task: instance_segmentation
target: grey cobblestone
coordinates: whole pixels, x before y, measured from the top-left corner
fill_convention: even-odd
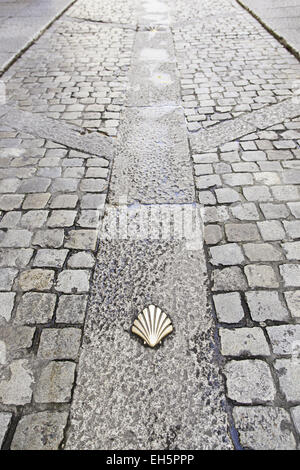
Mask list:
[[[0,446],[1,446],[4,440],[5,435],[7,431],[11,420],[12,414],[13,413],[4,412],[0,412]]]
[[[23,295],[18,305],[14,322],[20,324],[49,323],[53,316],[56,300],[55,294],[48,293],[30,292],[23,294]]]
[[[286,410],[276,407],[254,406],[256,407],[234,407],[233,414],[238,432],[241,440],[241,444],[247,449],[264,450],[287,450],[296,449],[296,443],[291,429],[292,427],[290,417]]]
[[[274,364],[277,372],[281,390],[285,396],[286,400],[293,403],[300,403],[300,360],[296,361],[292,359],[277,359]]]
[[[55,328],[44,329],[42,332],[38,353],[38,357],[45,359],[51,360],[56,359],[76,359],[78,355],[81,337],[81,330],[78,328],[72,328],[55,329]]]
[[[71,398],[71,392],[74,380],[75,367],[75,363],[69,362],[56,362],[52,361],[43,369],[35,387],[34,398],[35,402],[40,403],[62,403],[69,402]]]
[[[247,357],[252,356],[270,356],[270,349],[263,333],[262,329],[254,327],[255,328],[247,328],[229,329],[221,328],[219,332],[221,340],[221,351],[224,356],[243,356]]]
[[[277,292],[265,291],[257,291],[255,292],[247,292],[246,296],[250,311],[251,316],[254,320],[259,322],[267,320],[279,321],[283,321],[288,320],[288,312],[280,300]]]

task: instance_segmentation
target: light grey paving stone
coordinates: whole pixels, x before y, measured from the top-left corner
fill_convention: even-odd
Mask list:
[[[300,358],[293,358],[291,359],[279,359],[275,361],[274,366],[277,372],[281,390],[285,397],[288,402],[296,403],[300,402]]]
[[[20,185],[21,181],[17,178],[8,178],[4,180],[0,180],[0,193],[15,193],[18,189]]]
[[[12,292],[1,292],[0,295],[0,322],[2,318],[3,319],[4,319],[8,322],[10,321],[12,312],[14,306],[14,302],[16,294]]]
[[[55,178],[53,182],[50,189],[52,193],[61,192],[65,192],[63,193],[70,192],[76,192],[78,187],[79,182],[80,180],[79,179],[71,178]]]
[[[225,226],[225,230],[228,241],[234,241],[238,242],[245,241],[255,241],[260,240],[260,237],[256,224],[245,223],[243,224],[239,224],[235,223],[237,224],[226,224]]]
[[[209,191],[198,191],[198,197],[200,204],[207,205],[212,205],[216,204],[216,199],[213,193]]]
[[[24,291],[37,290],[43,291],[51,289],[53,283],[54,275],[54,271],[50,270],[42,269],[33,269],[26,271],[22,272],[19,276],[18,281],[19,288]]]
[[[203,176],[199,176],[195,178],[196,186],[197,189],[199,190],[217,186],[217,187],[222,185],[221,181],[220,176],[216,175],[207,175]]]
[[[59,301],[56,313],[56,323],[66,323],[70,324],[79,323],[83,323],[84,321],[86,311],[87,303],[88,298],[87,295],[60,295]]]
[[[13,323],[21,324],[25,324],[46,323],[50,322],[53,316],[56,300],[56,295],[49,293],[28,292],[23,295],[18,304],[15,318]]]
[[[300,182],[300,170],[294,169],[292,170],[284,170],[282,173],[282,182],[285,184],[299,184]]]
[[[298,433],[300,434],[300,405],[292,408],[291,409],[291,413],[293,421]]]
[[[217,225],[207,225],[204,229],[204,237],[205,243],[209,245],[213,245],[218,243],[222,240],[222,236],[223,237],[221,228]]]
[[[47,178],[37,177],[33,177],[35,178],[29,178],[25,180],[24,179],[18,189],[19,194],[20,193],[39,193],[46,192],[49,187],[51,183],[51,179]]]
[[[27,213],[23,215],[20,224],[21,226],[30,230],[36,229],[37,228],[41,228],[45,223],[47,219],[48,215],[48,211],[44,210],[32,210],[27,212]]]
[[[269,220],[265,221],[259,222],[257,224],[262,237],[265,241],[270,241],[283,240],[285,237],[285,232],[283,228],[281,223],[278,221]]]
[[[295,239],[300,238],[300,221],[296,220],[298,221],[283,221],[283,224],[285,229],[287,233],[290,238]]]
[[[212,275],[213,287],[212,291],[233,291],[240,290],[245,291],[248,287],[247,282],[243,272],[240,267],[234,266],[232,267],[226,268],[212,271]]]
[[[0,228],[14,228],[18,225],[22,215],[21,211],[12,211],[7,213],[3,216],[3,217],[0,223]]]
[[[277,292],[265,291],[257,291],[255,292],[247,292],[246,295],[247,302],[249,307],[251,316],[254,321],[262,322],[267,320],[278,321],[285,321],[289,320],[288,312],[286,308],[280,300]]]
[[[83,230],[73,230],[69,232],[68,237],[65,241],[64,246],[67,248],[82,250],[95,250],[96,246],[97,238],[97,230]]]
[[[48,411],[44,411],[23,416],[19,422],[11,445],[11,450],[57,450],[64,436],[64,429],[67,423],[68,416],[68,412]]]
[[[11,194],[7,195],[1,195],[0,198],[0,210],[7,211],[11,210],[18,209],[21,207],[24,197],[24,194]]]
[[[64,230],[62,229],[48,229],[46,230],[39,230],[35,232],[32,242],[33,245],[35,245],[39,246],[43,248],[59,248],[63,245],[64,237]]]
[[[254,186],[244,187],[243,189],[243,193],[245,197],[248,201],[256,201],[261,202],[273,200],[269,189],[267,186],[258,186],[252,185]]]
[[[0,232],[0,247],[7,248],[26,248],[30,247],[31,240],[32,236],[32,232],[27,230],[16,230],[10,229],[5,232],[6,233]]]
[[[242,306],[240,294],[237,292],[231,292],[233,293],[220,294],[212,296],[214,301],[217,317],[220,323],[237,323],[241,321],[244,317],[244,311]]]
[[[266,265],[257,265],[249,265],[245,266],[244,271],[248,281],[250,287],[257,288],[275,288],[279,287],[279,283],[276,277],[275,271],[272,266]]]
[[[210,248],[211,260],[212,265],[226,265],[224,266],[240,264],[244,262],[244,257],[241,249],[239,245],[235,243],[231,243],[222,245]]]
[[[38,351],[38,357],[44,359],[52,360],[59,359],[77,359],[81,338],[81,329],[72,327],[69,328],[58,329],[56,328],[51,328],[43,329],[41,336],[40,343]]]
[[[100,219],[101,216],[103,211],[93,210],[82,210],[79,218],[77,221],[77,225],[84,228],[97,228],[99,227]]]
[[[239,220],[258,220],[259,218],[259,214],[257,209],[254,203],[247,203],[243,204],[240,204],[233,206],[230,207],[230,210],[233,217]]]
[[[239,434],[241,444],[245,449],[262,450],[291,450],[296,449],[296,443],[292,431],[292,427],[289,414],[283,409],[276,407],[257,406],[253,407],[244,407],[240,406],[233,409],[233,414],[235,425]]]
[[[295,319],[300,318],[300,290],[296,290],[296,291],[285,292],[284,294],[287,304],[288,307],[291,313],[292,317],[297,318]]]
[[[82,179],[80,183],[80,189],[82,192],[97,193],[101,193],[106,190],[107,190],[107,183],[105,180],[98,178],[85,178],[87,179]]]
[[[289,211],[286,205],[282,204],[265,203],[263,204],[264,203],[260,204],[260,207],[266,219],[283,219],[289,216]]]
[[[231,329],[221,328],[219,331],[221,342],[221,353],[226,356],[243,356],[247,357],[252,356],[266,356],[270,355],[270,350],[262,329],[257,327],[251,328],[237,328]]]
[[[237,361],[233,360],[227,363],[224,370],[226,378],[228,397],[236,402],[246,404],[253,404],[266,403],[274,400],[276,391],[268,364],[261,360],[254,359],[256,360],[247,360]]]
[[[231,203],[239,201],[241,197],[239,193],[237,191],[230,188],[222,188],[220,189],[216,189],[215,191],[217,198],[218,202],[222,204],[223,203]]]
[[[107,168],[95,167],[89,167],[86,172],[85,178],[102,178],[106,179],[108,176],[108,170]]]
[[[76,207],[78,200],[78,196],[76,195],[65,194],[63,195],[59,195],[53,198],[51,202],[50,207],[56,209],[73,209]]]
[[[33,249],[19,248],[21,249],[0,249],[0,267],[12,267],[23,268],[27,266],[33,254]]]
[[[68,261],[67,265],[71,268],[92,268],[95,264],[95,259],[93,255],[91,253],[87,252],[78,252],[71,256]]]
[[[101,212],[104,208],[104,206],[106,198],[106,194],[86,194],[82,196],[81,203],[81,208],[84,209],[97,209]]]
[[[281,201],[289,201],[298,200],[299,198],[299,191],[297,187],[295,186],[290,185],[290,186],[286,185],[282,185],[280,186],[273,186],[271,189],[273,195],[276,200]]]
[[[5,345],[4,364],[8,364],[12,359],[16,359],[26,352],[24,350],[32,347],[33,337],[35,332],[35,328],[27,326],[19,326],[8,324],[1,326],[0,333],[0,339]],[[4,374],[3,378],[9,377]]]
[[[300,265],[292,264],[284,264],[279,267],[280,271],[280,273],[284,281],[286,287],[299,287],[300,285]]]
[[[243,248],[245,253],[249,260],[253,262],[260,261],[279,261],[285,258],[284,257],[280,250],[275,246],[271,244],[267,243],[250,243],[246,244],[243,244]]]
[[[205,153],[201,154],[193,154],[193,156],[192,157],[195,164],[201,164],[214,163],[219,161],[219,158],[217,153]]]
[[[18,273],[18,270],[13,268],[1,268],[0,271],[0,290],[5,291],[10,291],[12,288],[15,279]]]
[[[68,253],[68,249],[41,249],[39,250],[38,250],[33,262],[33,266],[36,267],[49,267],[62,268]]]
[[[267,151],[267,156],[269,160],[288,160],[293,158],[292,153],[288,150],[269,150],[271,151]]]
[[[63,270],[58,276],[58,277],[55,289],[60,292],[67,293],[74,293],[72,294],[80,293],[89,292],[89,285],[90,271],[86,270]]]
[[[24,405],[31,402],[32,392],[32,386],[34,382],[34,377],[32,372],[28,361],[24,359],[20,359],[12,362],[9,366],[9,371],[7,379],[2,379],[0,383],[0,399],[3,404],[8,405]]]
[[[48,217],[47,225],[50,227],[69,227],[73,225],[77,214],[77,211],[71,210],[53,210],[49,218]]]
[[[282,244],[284,250],[286,253],[286,258],[290,260],[300,260],[300,242],[291,242]]]
[[[249,173],[232,173],[230,174],[226,174],[222,175],[222,178],[225,184],[231,186],[235,187],[236,186],[244,186],[253,184],[253,178],[251,174]]]
[[[12,417],[12,413],[6,412],[0,412],[0,446],[2,446],[4,439],[9,427],[10,422]]]
[[[41,373],[37,381],[33,396],[36,403],[68,403],[71,399],[71,393],[74,381],[75,370],[76,364],[71,362],[57,362],[51,361],[46,367],[42,369]]]
[[[49,193],[38,193],[34,194],[27,194],[23,203],[22,207],[24,210],[31,209],[43,209],[47,204],[50,198],[51,194]]]
[[[272,348],[274,354],[283,355],[289,355],[295,353],[296,343],[300,344],[300,325],[281,325],[277,326],[266,327],[267,332],[271,342]]]

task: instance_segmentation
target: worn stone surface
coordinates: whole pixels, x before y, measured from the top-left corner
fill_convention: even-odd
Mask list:
[[[63,431],[66,425],[68,414],[67,412],[49,411],[45,411],[23,416],[19,422],[11,445],[11,450],[56,450],[63,439]]]
[[[292,431],[291,421],[288,413],[283,409],[272,407],[254,406],[256,407],[234,407],[233,414],[238,432],[241,440],[241,444],[247,449],[264,450],[291,450],[296,449],[296,443]]]
[[[0,412],[0,446],[1,446],[4,440],[4,438],[8,429],[12,414],[7,412]]]
[[[228,395],[230,398],[236,402],[247,404],[256,404],[270,402],[275,398],[275,388],[269,367],[265,362],[258,360],[244,360],[242,361],[231,361],[226,364],[225,369],[225,373],[227,381]]]
[[[56,362],[52,361],[43,369],[35,387],[34,398],[35,402],[40,403],[60,403],[69,402],[71,398],[71,392],[74,380],[75,364],[70,362]]]

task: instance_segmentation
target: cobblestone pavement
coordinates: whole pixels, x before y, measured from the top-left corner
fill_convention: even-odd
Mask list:
[[[0,105],[0,446],[4,449],[113,448],[297,449],[300,444],[300,213],[300,112],[299,93],[300,63],[245,10],[234,0],[188,0],[132,1],[78,0],[1,76],[6,88],[7,105]],[[200,203],[205,245],[190,252],[172,239],[149,243],[105,240],[102,223],[109,221],[109,208],[136,207],[140,204],[162,210],[163,205],[191,205]],[[130,323],[146,302],[156,302],[173,315],[175,333],[157,350],[146,349],[129,335]],[[130,402],[145,403],[138,417],[131,412]],[[189,314],[186,328],[185,309]]]

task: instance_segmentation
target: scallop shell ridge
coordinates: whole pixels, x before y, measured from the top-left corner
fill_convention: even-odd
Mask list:
[[[162,339],[173,331],[173,327],[170,319],[158,306],[150,305],[144,309],[142,313],[138,315],[133,324],[132,328],[132,332],[143,338],[144,344],[148,344],[152,348],[162,341]]]

